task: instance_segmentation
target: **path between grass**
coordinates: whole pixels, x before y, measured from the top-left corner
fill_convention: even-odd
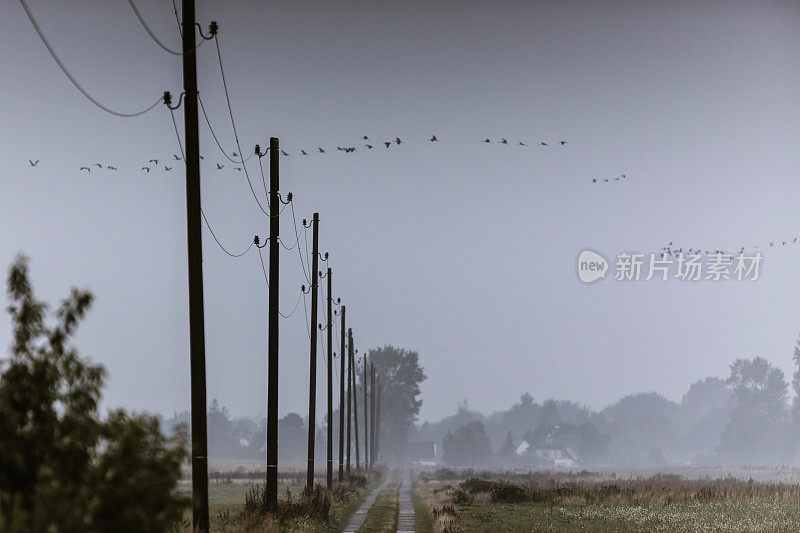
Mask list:
[[[413,533],[415,530],[415,513],[411,495],[411,486],[410,471],[407,467],[403,472],[402,478],[402,482],[399,493],[399,508],[397,524],[397,533]]]
[[[359,508],[354,512],[345,528],[344,527],[343,533],[354,533],[358,531],[363,524],[369,510],[372,506],[380,493],[386,488],[393,478],[393,472],[388,472],[386,476],[379,486],[374,489],[367,497]]]

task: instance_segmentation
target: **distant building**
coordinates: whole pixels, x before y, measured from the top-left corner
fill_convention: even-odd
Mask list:
[[[513,453],[523,461],[527,460],[530,464],[539,466],[574,467],[580,465],[580,460],[577,454],[569,447],[557,441],[550,432],[545,437],[531,444],[527,440],[523,440],[516,444]]]

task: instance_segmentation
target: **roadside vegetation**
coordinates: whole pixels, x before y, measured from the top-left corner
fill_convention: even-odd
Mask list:
[[[676,474],[623,478],[588,472],[573,473],[541,472],[517,473],[509,479],[483,472],[481,477],[451,477],[456,471],[445,469],[419,475],[414,491],[418,523],[431,522],[433,532],[474,531],[620,531],[624,532],[677,531],[800,531],[800,487],[795,484],[760,482],[729,477],[718,479],[688,479]]]

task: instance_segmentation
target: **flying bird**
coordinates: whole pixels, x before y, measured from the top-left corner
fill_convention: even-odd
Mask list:
[[[345,152],[348,153],[352,153],[357,149],[354,147],[347,147],[346,149],[345,147]]]
[[[175,160],[181,160],[181,156],[180,158],[177,154],[173,154]]]
[[[280,150],[281,154],[285,156],[289,156],[289,154],[283,150]]]
[[[344,148],[339,146],[338,147],[337,145],[336,150],[340,151],[344,151]]]
[[[240,171],[242,171],[242,168],[240,167],[235,167],[234,166],[235,170]]]
[[[503,138],[501,140],[501,144],[508,144],[508,143],[507,139]]]
[[[482,142],[487,143],[491,143],[491,140],[488,138],[487,138]]]
[[[232,156],[237,157],[238,157],[239,154],[235,153],[237,152],[232,152]]]
[[[318,147],[318,149],[319,153],[323,153],[324,155],[325,151],[322,147]]]
[[[400,138],[398,137],[397,136],[395,142],[396,140],[397,145],[400,145],[402,142]]]
[[[31,167],[35,167],[38,164],[39,160],[36,160],[35,162],[29,159],[29,164]]]
[[[527,146],[524,142],[520,141],[518,144],[521,146]]]
[[[390,141],[385,141],[387,142],[384,142],[385,147],[388,149],[390,147],[391,143]]]
[[[301,155],[310,155],[306,152],[304,151],[306,150],[301,149]]]
[[[365,135],[361,138],[364,140],[369,140],[368,136]]]
[[[595,183],[597,182],[597,179],[596,178],[592,178],[592,182]]]
[[[216,167],[219,171],[220,169],[224,168],[224,165],[223,165],[219,163],[218,164],[217,162]]]
[[[110,170],[116,171],[118,170],[117,167],[113,166],[107,166],[107,169]]]
[[[429,139],[432,142],[437,142],[438,140],[435,134]]]
[[[364,145],[369,149],[372,149],[373,147],[373,145],[367,144]]]
[[[80,170],[85,170],[89,172],[91,172],[91,169],[88,167],[84,167],[86,166],[82,167],[81,166]]]
[[[148,163],[154,163],[152,164],[158,165],[158,160],[156,159],[152,159],[148,161],[150,162]]]
[[[145,166],[146,167],[143,167],[139,170],[143,170],[149,173],[150,172],[150,168]]]
[[[103,168],[102,164],[98,163],[93,164],[99,168]]]
[[[562,146],[563,146],[569,142],[562,140],[560,141],[559,141],[561,145]]]
[[[543,141],[542,140],[539,144],[543,146],[548,146],[548,143],[547,143]]]

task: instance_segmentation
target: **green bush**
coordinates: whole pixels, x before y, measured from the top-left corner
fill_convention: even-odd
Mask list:
[[[47,305],[35,298],[29,279],[27,258],[19,256],[9,269],[7,284],[13,335],[10,358],[2,362],[0,371],[0,531],[164,531],[178,524],[187,502],[174,495],[182,464],[187,457],[185,429],[168,439],[160,431],[158,419],[148,415],[130,415],[121,410],[114,411],[103,421],[97,412],[105,375],[104,368],[80,358],[69,342],[78,324],[90,307],[93,299],[89,292],[74,289],[54,313],[55,325],[46,324]]]

